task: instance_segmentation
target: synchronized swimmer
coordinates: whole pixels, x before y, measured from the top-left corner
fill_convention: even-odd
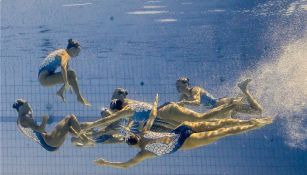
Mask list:
[[[126,162],[110,162],[103,159],[99,159],[94,161],[94,163],[100,166],[109,166],[117,168],[126,168],[134,166],[143,161],[147,159],[155,157],[173,153],[179,150],[186,150],[208,145],[222,138],[227,136],[239,134],[248,131],[259,128],[268,124],[272,123],[272,118],[267,118],[246,120],[232,119],[233,118],[215,120],[210,122],[184,122],[174,130],[170,132],[162,133],[149,131],[158,113],[157,106],[158,100],[157,96],[153,105],[153,109],[150,114],[149,120],[143,128],[141,133],[134,133],[129,130],[129,128],[125,128],[126,132],[125,137],[125,142],[129,145],[139,148],[141,151],[136,154],[136,156]]]
[[[76,71],[69,69],[69,61],[74,57],[78,56],[81,50],[79,42],[75,40],[69,39],[68,44],[66,49],[59,49],[52,52],[44,59],[39,68],[38,78],[41,85],[49,87],[49,86],[53,86],[57,84],[64,84],[56,93],[64,102],[65,100],[64,94],[66,90],[71,90],[71,86],[77,96],[77,100],[81,103],[87,106],[92,106],[81,94],[78,83],[77,78]],[[56,72],[57,68],[61,68],[61,72]]]
[[[25,100],[18,98],[12,107],[18,112],[17,126],[22,133],[26,136],[39,144],[48,151],[55,151],[63,144],[68,134],[72,135],[71,141],[73,145],[80,147],[93,147],[98,143],[111,144],[124,143],[139,148],[140,152],[133,158],[126,162],[110,162],[101,158],[93,162],[100,166],[109,166],[117,168],[127,168],[135,165],[147,159],[176,152],[178,150],[186,150],[208,145],[224,137],[238,134],[262,127],[272,123],[272,118],[268,117],[257,119],[243,120],[230,118],[238,113],[260,115],[262,114],[263,108],[256,99],[247,89],[247,85],[251,82],[251,78],[241,82],[237,85],[244,95],[232,98],[216,98],[203,88],[197,86],[191,87],[188,77],[181,77],[176,82],[176,87],[180,97],[178,102],[168,102],[158,107],[158,94],[153,104],[148,103],[127,98],[128,94],[127,90],[123,88],[116,88],[112,95],[110,107],[102,109],[98,120],[79,123],[76,116],[72,114],[65,117],[58,123],[53,131],[49,133],[45,130],[49,116],[44,116],[40,125],[33,117],[33,111],[29,103]],[[44,86],[53,86],[59,84],[63,84],[56,94],[65,102],[64,92],[68,90],[73,90],[77,96],[77,100],[86,106],[92,106],[81,94],[75,71],[69,69],[69,61],[74,57],[78,56],[81,50],[79,42],[70,38],[66,49],[59,49],[50,53],[44,60],[40,66],[38,76],[40,84]],[[188,108],[186,105],[205,106],[209,109],[201,113]],[[59,67],[62,71],[56,72]]]
[[[233,100],[241,97],[233,98],[229,98],[225,97],[221,98],[216,98],[207,91],[199,86],[191,87],[189,82],[189,78],[185,77],[180,77],[176,82],[176,88],[179,93],[180,93],[179,102],[176,103],[181,106],[186,105],[191,105],[198,106],[202,105],[212,109],[213,108],[228,103]],[[255,97],[253,97],[247,89],[247,85],[251,82],[251,79],[246,79],[246,80],[239,83],[238,86],[243,93],[245,98],[248,103],[243,103],[240,105],[236,105],[236,107],[231,111],[231,115],[235,115],[237,113],[254,114],[259,115],[262,113],[263,109],[261,105],[258,102]]]
[[[20,130],[23,134],[41,145],[45,149],[48,151],[54,151],[58,149],[64,142],[67,135],[69,133],[76,137],[80,138],[80,140],[89,145],[95,143],[82,132],[81,133],[81,128],[77,119],[75,115],[68,115],[57,124],[55,128],[51,133],[47,133],[45,130],[46,125],[48,120],[48,116],[43,116],[43,121],[39,126],[37,122],[33,117],[33,112],[31,107],[28,102],[22,99],[18,99],[13,105],[13,107],[18,113],[17,125]]]

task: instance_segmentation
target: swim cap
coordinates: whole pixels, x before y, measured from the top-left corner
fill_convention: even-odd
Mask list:
[[[80,45],[79,41],[71,39],[69,39],[68,42],[67,49],[69,49],[73,47],[75,48],[80,47]]]
[[[113,99],[110,104],[110,109],[115,110],[116,109],[117,110],[121,110],[123,107],[123,102],[121,100],[117,99]]]

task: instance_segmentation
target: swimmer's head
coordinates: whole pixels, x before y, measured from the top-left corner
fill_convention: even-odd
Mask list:
[[[176,84],[176,88],[179,93],[183,92],[184,90],[188,89],[190,84],[189,83],[189,78],[185,77],[179,77],[181,78],[177,79]]]
[[[68,42],[67,48],[66,48],[68,53],[71,57],[75,57],[78,56],[81,50],[80,44],[79,41],[71,39],[69,39]]]
[[[132,146],[138,144],[140,139],[137,135],[132,134],[132,135],[129,136],[126,140],[126,142],[127,144]]]
[[[15,103],[14,103],[12,107],[20,114],[18,115],[27,114],[32,111],[32,108],[31,107],[26,100],[21,99],[17,99]]]
[[[113,93],[112,97],[112,101],[113,99],[117,99],[123,101],[124,101],[124,100],[127,96],[128,95],[128,91],[126,89],[122,88],[116,88]]]
[[[111,112],[106,108],[102,108],[101,110],[101,114],[100,112],[102,118],[109,117],[107,116],[111,115]]]

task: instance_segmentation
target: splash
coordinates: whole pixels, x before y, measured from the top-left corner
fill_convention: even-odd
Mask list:
[[[257,68],[249,72],[244,72],[243,76],[239,79],[244,79],[250,77],[254,80],[251,86],[253,95],[254,93],[257,98],[259,98],[265,110],[265,115],[272,116],[276,119],[280,119],[284,125],[283,132],[287,139],[288,145],[304,149],[307,149],[307,81],[307,37],[306,35],[299,40],[293,41],[282,47],[281,51],[278,58],[268,62],[261,63],[255,67]]]

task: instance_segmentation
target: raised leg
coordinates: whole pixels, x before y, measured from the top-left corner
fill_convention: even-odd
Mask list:
[[[171,103],[163,107],[158,110],[158,116],[162,119],[174,120],[179,122],[190,121],[190,122],[203,121],[210,120],[216,118],[222,118],[227,116],[230,111],[234,109],[235,104],[225,104],[212,109],[210,111],[203,113],[199,113],[184,107],[178,105],[174,103]]]
[[[52,146],[57,147],[61,146],[65,140],[67,133],[69,133],[73,134],[73,135],[81,138],[84,142],[91,143],[91,140],[82,133],[81,130],[80,126],[77,119],[74,115],[69,115],[59,122],[55,128],[52,132],[48,134],[44,134],[44,138],[46,142],[47,143]]]
[[[67,74],[68,78],[69,84],[72,86],[73,90],[77,96],[77,100],[87,106],[91,106],[91,105],[81,94],[78,83],[77,78],[75,71],[71,70],[68,70]],[[60,89],[61,90],[63,87]]]
[[[241,125],[252,124],[256,121],[252,120],[243,120],[228,118],[226,119],[217,119],[213,121],[205,122],[183,122],[182,125],[185,125],[191,127],[194,132],[201,132],[210,131],[225,127],[229,127]]]
[[[222,128],[211,131],[197,133],[193,133],[189,138],[187,138],[182,147],[182,149],[189,149],[196,148],[198,147],[207,145],[227,136],[239,134],[248,131],[259,128],[268,124],[272,123],[272,119],[270,118],[265,118],[261,119],[253,119],[253,120],[252,124],[238,124],[237,126],[233,126],[228,128]]]
[[[244,81],[239,83],[238,86],[245,95],[249,104],[249,106],[243,105],[245,106],[238,107],[237,110],[238,112],[252,114],[261,114],[263,110],[262,106],[259,104],[255,97],[253,97],[247,89],[247,85],[252,81],[251,79],[247,79]]]

